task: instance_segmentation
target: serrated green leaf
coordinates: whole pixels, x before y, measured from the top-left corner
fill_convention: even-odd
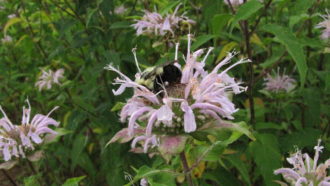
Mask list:
[[[263,28],[264,30],[271,33],[275,35],[277,40],[286,47],[287,50],[295,62],[297,66],[300,76],[301,88],[304,85],[306,77],[308,66],[307,68],[306,57],[303,48],[299,41],[292,32],[288,29],[284,27],[278,25],[272,24],[268,24],[270,25],[265,25]]]

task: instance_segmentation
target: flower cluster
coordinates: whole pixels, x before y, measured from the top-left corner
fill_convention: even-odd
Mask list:
[[[321,22],[315,27],[318,28],[323,28],[322,34],[321,37],[322,39],[326,39],[325,40],[330,38],[330,15],[328,12],[327,14],[322,16],[322,18],[325,20]]]
[[[183,15],[179,16],[176,15],[179,7],[181,5],[177,6],[173,14],[169,14],[164,17],[160,14],[156,12],[151,12],[145,11],[145,14],[140,21],[138,19],[136,23],[132,25],[136,30],[136,34],[139,35],[145,34],[146,35],[152,34],[153,35],[159,35],[163,36],[167,34],[168,33],[172,33],[170,34],[174,35],[175,30],[179,28],[182,23],[186,23],[190,25],[195,23],[194,21],[190,19]]]
[[[49,89],[51,88],[53,84],[60,84],[59,79],[63,78],[64,70],[65,69],[59,69],[54,72],[51,70],[47,70],[49,71],[42,70],[42,74],[39,78],[35,85],[39,90],[40,92],[43,89]]]
[[[277,72],[273,75],[267,74],[267,76],[265,79],[265,90],[277,93],[281,91],[289,92],[294,89],[296,85],[296,81],[289,76],[285,74],[284,75],[284,71],[281,75],[278,68]]]
[[[7,16],[9,18],[7,19],[12,19],[17,17],[16,14],[11,14]]]
[[[286,160],[294,167],[292,168],[281,168],[274,171],[275,174],[282,174],[285,180],[289,183],[293,185],[297,185],[320,186],[326,186],[330,185],[330,178],[327,174],[327,170],[330,166],[330,158],[323,163],[318,165],[319,153],[322,152],[323,146],[320,146],[321,140],[319,140],[318,145],[314,147],[315,151],[314,159],[312,160],[307,153],[303,154],[299,151],[294,154]]]
[[[134,89],[134,95],[130,98],[122,109],[120,114],[121,122],[128,120],[128,129],[121,131],[120,135],[127,135],[135,138],[132,143],[133,148],[136,146],[137,142],[144,141],[144,152],[147,152],[148,148],[157,146],[159,139],[159,134],[166,135],[179,135],[193,132],[200,128],[209,121],[214,120],[222,121],[222,119],[233,119],[232,114],[238,110],[229,98],[232,93],[237,94],[247,89],[241,86],[237,81],[226,73],[235,66],[250,61],[242,59],[220,72],[221,67],[229,63],[233,56],[231,53],[210,72],[204,69],[206,60],[213,48],[209,49],[203,58],[200,58],[204,52],[203,48],[192,53],[190,52],[191,39],[189,33],[188,38],[188,45],[187,54],[184,58],[185,64],[182,69],[178,63],[173,64],[182,72],[181,78],[173,84],[161,79],[160,82],[155,82],[163,88],[158,92],[152,91],[141,83],[141,77],[150,70],[137,73],[135,82],[132,80],[111,65],[108,65],[105,69],[113,71],[119,74],[121,78],[115,79],[115,83],[120,85],[119,89],[113,92],[116,96],[123,93],[125,89],[129,87]],[[178,50],[178,44],[177,44],[175,58],[177,62]],[[118,135],[114,138],[118,139]],[[153,79],[154,82],[158,80]],[[179,139],[172,139],[176,141]]]
[[[113,13],[117,15],[121,15],[125,14],[126,10],[127,12],[127,7],[126,9],[124,5],[119,5],[121,6],[116,7],[113,12],[110,12],[110,14],[114,14]]]
[[[19,157],[25,158],[27,152],[35,149],[35,144],[41,144],[43,141],[42,137],[47,133],[52,134],[56,134],[56,132],[48,127],[52,125],[57,127],[60,123],[49,117],[49,115],[59,107],[56,107],[50,111],[47,115],[37,114],[30,121],[31,115],[31,109],[29,101],[27,99],[28,108],[23,107],[23,111],[22,120],[20,125],[14,125],[9,119],[4,111],[0,105],[0,110],[4,116],[0,120],[0,151],[2,158],[6,161],[12,160],[12,157],[21,158]]]

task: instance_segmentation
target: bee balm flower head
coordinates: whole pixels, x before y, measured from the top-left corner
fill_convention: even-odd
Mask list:
[[[296,81],[289,76],[285,74],[284,73],[280,74],[280,69],[278,69],[276,73],[273,74],[275,75],[267,74],[267,76],[265,79],[265,90],[277,93],[282,91],[286,92],[290,92],[291,91],[295,88],[296,84]]]
[[[286,160],[294,167],[292,168],[281,168],[274,171],[275,174],[282,174],[284,179],[289,183],[293,185],[297,185],[320,186],[325,186],[330,185],[330,178],[327,173],[327,170],[330,166],[330,159],[326,160],[325,162],[318,165],[319,153],[322,152],[323,146],[320,146],[321,140],[319,140],[318,145],[314,147],[315,151],[314,159],[311,159],[307,153],[303,154],[299,151],[294,154]]]
[[[31,120],[31,109],[29,101],[27,99],[28,108],[23,107],[23,111],[22,120],[20,125],[14,125],[9,119],[4,111],[0,105],[0,110],[4,116],[0,120],[0,150],[2,158],[6,161],[10,161],[13,157],[20,158],[25,158],[27,153],[34,150],[36,145],[43,143],[43,136],[46,134],[56,134],[56,132],[48,127],[52,125],[56,127],[59,125],[59,122],[49,117],[52,112],[58,108],[57,106],[46,115],[36,114]]]
[[[163,36],[169,33],[173,35],[174,35],[175,31],[180,28],[181,23],[186,23],[190,25],[195,23],[194,21],[190,19],[183,15],[179,16],[176,15],[179,7],[181,5],[178,5],[175,10],[173,14],[169,14],[165,16],[163,16],[160,14],[156,12],[151,12],[145,11],[145,13],[141,20],[137,20],[136,24],[131,25],[136,29],[136,34],[139,35],[154,35],[159,36],[157,35]]]
[[[324,20],[317,25],[316,28],[321,28],[323,29],[322,32],[321,38],[325,40],[328,40],[330,37],[330,15],[328,12],[327,14],[322,16],[322,17]]]
[[[133,88],[134,94],[122,109],[120,114],[122,123],[128,121],[128,128],[118,133],[120,137],[115,135],[114,139],[125,138],[124,142],[129,138],[134,138],[132,145],[134,149],[138,141],[143,143],[145,153],[151,147],[156,147],[160,142],[164,144],[170,144],[184,142],[186,138],[172,138],[164,139],[163,136],[176,136],[185,135],[195,131],[202,127],[210,121],[216,120],[220,122],[224,119],[233,119],[232,114],[237,111],[228,94],[234,93],[237,94],[247,89],[242,86],[226,73],[238,64],[250,62],[242,59],[221,71],[220,68],[229,63],[234,54],[229,54],[224,60],[217,64],[215,68],[209,72],[204,69],[206,60],[213,48],[209,49],[204,57],[201,56],[205,51],[201,49],[194,52],[190,52],[191,40],[190,35],[188,35],[188,49],[187,54],[184,58],[185,64],[182,69],[178,63],[170,64],[163,66],[163,68],[157,68],[136,73],[137,81],[132,80],[111,65],[104,68],[113,71],[119,74],[121,78],[115,79],[115,84],[121,85],[118,90],[113,91],[115,95],[119,95],[127,88]],[[178,50],[176,50],[175,61],[177,61]],[[143,79],[143,77],[148,77],[148,79]],[[169,76],[165,78],[165,74]]]
[[[59,80],[63,78],[64,70],[65,69],[59,69],[54,72],[51,70],[45,71],[47,70],[42,70],[42,74],[39,78],[35,85],[39,90],[40,92],[43,89],[51,89],[52,85],[55,84],[60,84]]]

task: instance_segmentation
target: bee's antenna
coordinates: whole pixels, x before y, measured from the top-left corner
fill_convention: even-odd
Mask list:
[[[136,54],[136,50],[137,48],[136,47],[132,49],[132,53],[133,53],[136,66],[140,74],[142,73],[141,69],[140,69]]]

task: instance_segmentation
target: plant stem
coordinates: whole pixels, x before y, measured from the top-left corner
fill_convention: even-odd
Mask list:
[[[2,169],[3,174],[7,177],[7,178],[14,186],[18,186],[18,185],[12,177],[11,177],[9,173],[6,173],[8,172]]]
[[[253,64],[251,63],[249,63],[249,82],[248,91],[248,95],[250,110],[250,121],[252,124],[255,123],[255,112],[254,108],[253,91],[254,75],[253,68]],[[242,25],[243,25],[242,27],[245,39],[246,51],[247,55],[250,60],[252,60],[252,52],[250,44],[250,37],[248,25],[249,25],[247,20],[245,20]]]
[[[182,162],[184,170],[184,173],[187,180],[189,186],[193,186],[194,185],[192,179],[191,174],[189,170],[190,170],[188,164],[185,154],[185,152],[181,152],[180,154],[180,158]]]
[[[28,164],[30,168],[34,175],[35,174],[36,176],[37,173],[31,161],[27,160]]]
[[[30,168],[32,172],[35,176],[37,176],[36,180],[38,181],[40,186],[42,186],[43,185],[40,179],[39,180],[37,173],[38,175],[38,173],[34,167],[31,161],[27,159],[28,165]]]

